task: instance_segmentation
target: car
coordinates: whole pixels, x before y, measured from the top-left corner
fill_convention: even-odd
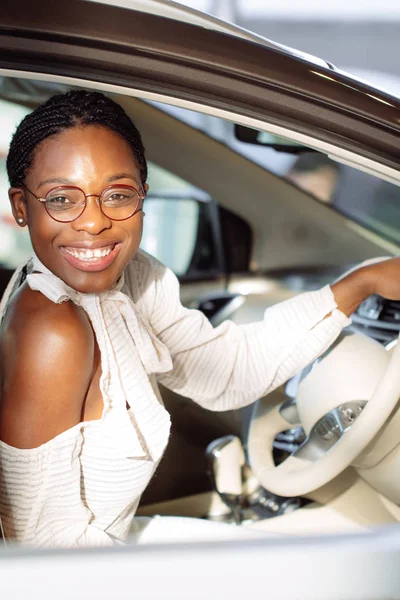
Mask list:
[[[399,252],[398,214],[400,99],[352,77],[324,61],[298,52],[168,0],[94,1],[75,0],[59,5],[48,0],[14,0],[0,5],[0,92],[2,121],[2,156],[4,161],[10,133],[19,118],[55,92],[75,88],[97,89],[112,96],[127,111],[143,134],[150,168],[143,247],[171,267],[180,278],[182,302],[199,309],[216,325],[228,318],[240,324],[260,319],[266,308],[303,291],[320,287],[361,261],[395,255]],[[172,416],[172,436],[159,470],[143,496],[138,515],[144,517],[157,514],[236,523],[249,537],[228,542],[220,539],[216,523],[203,541],[106,549],[46,551],[7,546],[2,549],[2,592],[5,598],[29,594],[40,598],[139,593],[145,598],[230,595],[234,599],[262,588],[274,598],[382,598],[400,595],[400,503],[398,443],[399,354],[400,304],[373,296],[354,314],[352,327],[322,359],[248,410],[208,413],[189,400],[163,389],[163,399]],[[317,199],[322,183],[311,191],[289,169],[303,156],[326,157],[359,183],[338,180],[328,202]],[[15,265],[29,253],[29,240],[11,224],[4,202],[1,209],[0,284],[4,288]],[[265,168],[239,146],[285,160],[285,172]],[[366,205],[360,181],[364,173],[373,181],[374,202]],[[5,199],[7,183],[3,174],[1,198]]]

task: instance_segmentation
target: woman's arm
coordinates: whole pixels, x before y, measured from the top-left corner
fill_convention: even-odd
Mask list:
[[[337,310],[335,300],[329,286],[320,291],[307,293],[266,309],[263,321],[239,326],[227,320],[215,329],[201,312],[184,308],[179,300],[179,284],[173,273],[154,259],[145,255],[140,255],[126,280],[141,311],[147,315],[154,333],[169,349],[173,363],[173,370],[159,376],[159,380],[162,384],[212,410],[228,410],[244,406],[267,394],[324,352],[336,338],[344,326],[350,322],[344,314]],[[140,289],[134,289],[135,281],[140,283]],[[136,280],[131,276],[136,271]]]
[[[20,448],[33,448],[41,445],[80,421],[85,396],[89,386],[93,367],[94,337],[88,319],[82,310],[69,302],[56,305],[38,292],[25,288],[11,305],[4,324],[1,344],[2,394],[0,417],[0,439],[10,445]]]
[[[392,276],[394,294],[400,297],[400,287],[396,281],[396,274],[400,272],[399,261],[395,260],[368,267],[367,271],[356,272],[330,287],[314,292],[306,293],[267,309],[263,322],[240,326],[227,322],[214,329],[200,312],[186,309],[180,304],[178,282],[170,271],[154,261],[155,278],[154,283],[155,294],[151,306],[150,321],[157,336],[166,344],[172,355],[174,367],[172,371],[160,377],[159,381],[176,392],[189,397],[206,407],[215,410],[226,410],[243,406],[270,392],[320,355],[332,344],[344,326],[350,323],[346,315],[350,315],[357,305],[371,293],[382,293],[382,285],[378,284],[384,270],[386,281]]]
[[[360,268],[353,270],[331,286],[333,292],[337,303],[340,310],[349,317],[364,299],[373,294],[378,294],[390,300],[400,300],[400,258],[396,257],[391,259],[382,260],[378,262],[374,261],[360,266]]]
[[[0,512],[7,538],[26,544],[48,547],[94,546],[113,545],[115,541],[103,531],[90,524],[93,516],[82,501],[80,455],[83,437],[79,427],[84,399],[90,382],[93,365],[94,336],[87,318],[83,311],[70,302],[56,305],[37,292],[26,289],[11,303],[4,323],[1,350],[3,381],[3,395],[0,414]]]

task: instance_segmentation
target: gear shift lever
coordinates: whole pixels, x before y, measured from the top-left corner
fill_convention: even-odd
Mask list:
[[[213,441],[209,444],[206,450],[206,455],[209,467],[209,472],[214,488],[223,502],[229,507],[232,512],[235,523],[240,525],[241,521],[241,508],[243,504],[242,483],[242,468],[245,463],[245,458],[243,448],[240,439],[236,436],[232,435],[228,435]]]

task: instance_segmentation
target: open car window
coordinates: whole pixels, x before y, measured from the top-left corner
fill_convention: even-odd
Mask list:
[[[143,114],[138,128],[144,128],[145,143],[148,150],[150,191],[146,203],[146,225],[142,246],[173,269],[180,277],[211,278],[222,274],[232,261],[244,271],[253,259],[252,269],[262,268],[265,255],[272,263],[278,257],[281,262],[287,249],[301,262],[301,254],[295,246],[308,247],[308,255],[316,257],[325,235],[311,223],[309,203],[316,199],[351,221],[359,224],[389,241],[399,243],[400,206],[397,186],[347,166],[338,163],[318,152],[293,154],[237,140],[232,121],[186,109],[114,95],[127,106],[134,102],[131,117],[135,120],[137,102],[153,110],[153,116],[161,113],[187,125],[182,135],[178,132],[175,139],[170,137],[178,125],[169,122],[163,131],[151,128],[151,117]],[[13,269],[32,251],[27,230],[19,228],[12,217],[7,196],[8,185],[5,168],[6,154],[11,135],[20,119],[36,105],[55,93],[69,89],[65,84],[2,77],[0,83],[0,122],[4,124],[0,132],[1,151],[0,180],[1,190],[0,215],[0,263],[6,268]],[[259,221],[256,204],[253,211],[251,204],[261,202],[260,194],[264,195],[266,223],[270,228],[269,251],[262,240],[261,258],[257,258],[257,238],[250,256],[243,260],[236,251],[236,258],[221,256],[220,241],[235,251],[233,240],[246,240],[240,250],[250,255],[248,225],[255,230]],[[298,197],[278,182],[281,178],[306,192]],[[288,218],[284,203],[288,200],[296,209],[296,220],[287,225]],[[215,213],[214,205],[218,211],[229,209],[237,220],[234,226],[232,217]],[[253,165],[257,165],[275,176],[263,178]],[[222,146],[226,148],[224,162],[218,163]],[[247,161],[237,162],[238,155],[246,157]],[[207,148],[215,140],[212,154]],[[282,244],[282,249],[270,251],[278,244]],[[196,159],[202,151],[204,156],[201,161]],[[196,137],[195,132],[201,132],[202,138]],[[336,251],[334,262],[340,260]],[[328,220],[321,215],[320,222]]]

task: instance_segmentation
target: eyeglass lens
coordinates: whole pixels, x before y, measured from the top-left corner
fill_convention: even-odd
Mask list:
[[[82,190],[75,188],[63,187],[59,187],[47,193],[45,206],[50,216],[59,221],[66,222],[71,221],[79,217],[84,210],[86,202],[85,194]],[[103,213],[109,218],[113,220],[123,220],[128,218],[135,213],[139,205],[141,198],[139,192],[132,187],[128,186],[119,186],[105,189],[102,193],[99,200]]]

